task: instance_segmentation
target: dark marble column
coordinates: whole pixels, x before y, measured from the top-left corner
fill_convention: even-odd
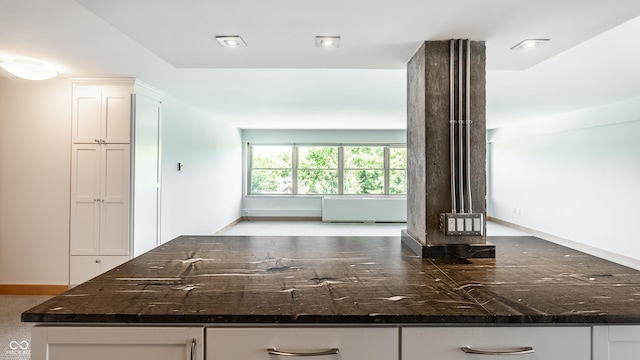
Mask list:
[[[436,257],[433,252],[446,254],[457,253],[456,257],[495,257],[485,252],[486,236],[484,231],[486,208],[486,169],[485,68],[485,43],[481,41],[470,41],[470,104],[471,134],[470,139],[471,181],[473,213],[482,213],[482,236],[446,236],[440,229],[440,213],[452,213],[450,147],[450,40],[425,42],[408,63],[407,143],[408,151],[407,177],[408,187],[407,231],[403,233],[403,240],[416,252],[426,257]],[[458,49],[457,42],[454,51],[454,76],[458,77]],[[471,256],[477,253],[476,249],[482,249],[484,256]],[[463,68],[466,68],[466,53],[463,57]],[[466,98],[466,86],[463,86],[463,98]],[[454,84],[456,99],[459,90]]]

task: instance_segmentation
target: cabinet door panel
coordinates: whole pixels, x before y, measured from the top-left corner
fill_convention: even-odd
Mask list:
[[[591,358],[591,332],[589,327],[459,327],[402,328],[402,352],[404,360],[427,360],[432,359],[467,360],[499,358],[501,360],[587,360]],[[534,353],[517,355],[481,355],[465,353],[462,347],[467,347],[474,350],[498,352],[511,352],[521,350],[527,347],[533,348]]]
[[[73,175],[71,179],[71,242],[70,251],[72,255],[97,255],[99,251],[99,243],[100,195],[101,158],[99,145],[87,144],[77,144],[72,147],[72,169]]]
[[[100,239],[100,255],[127,255],[129,251],[129,163],[129,145],[108,144],[103,146],[104,150],[103,157],[103,169],[104,173],[102,177],[103,181],[102,190],[104,200],[101,204]]]
[[[618,326],[594,326],[593,331],[593,360],[619,360],[636,359],[640,353],[640,326],[634,325],[620,325]]]
[[[131,113],[131,93],[127,92],[105,92],[103,95],[103,105],[105,110],[103,114],[103,139],[108,143],[130,143]]]
[[[73,179],[74,185],[74,194],[76,199],[93,200],[100,197],[100,165],[101,161],[100,154],[100,149],[98,145],[75,145],[73,148],[74,175]]]
[[[127,199],[129,191],[129,166],[130,160],[129,145],[108,144],[103,146],[104,150],[103,155],[104,170],[103,179],[103,195],[105,200],[120,201]]]
[[[110,202],[108,200],[101,204],[101,219],[100,226],[101,230],[100,245],[100,255],[128,255],[129,251],[128,239],[129,237],[128,204],[121,202]]]
[[[73,126],[72,137],[74,143],[94,143],[96,139],[101,139],[101,132],[102,103],[101,92],[97,90],[74,90],[73,111]]]
[[[71,250],[71,255],[98,255],[100,246],[99,230],[100,204],[96,202],[82,202],[76,201],[72,206],[72,217]]]
[[[207,360],[275,360],[279,358],[297,358],[295,357],[269,355],[268,349],[272,348],[280,351],[306,353],[315,352],[337,348],[339,354],[310,357],[322,360],[398,360],[399,337],[397,328],[368,328],[207,328]]]

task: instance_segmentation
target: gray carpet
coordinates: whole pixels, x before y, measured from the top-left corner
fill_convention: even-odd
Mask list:
[[[51,298],[51,296],[33,296],[11,295],[0,295],[0,359],[5,360],[26,360],[30,359],[30,351],[31,329],[34,323],[22,323],[20,319],[21,313],[26,310]]]

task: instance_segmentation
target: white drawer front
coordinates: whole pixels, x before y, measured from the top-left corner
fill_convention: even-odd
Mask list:
[[[105,272],[112,269],[129,260],[129,256],[95,256],[73,255],[70,258],[70,285],[75,286],[80,284]]]
[[[57,327],[35,326],[32,333],[32,347],[31,360],[85,360],[174,360],[178,359],[201,360],[204,349],[202,327],[76,327]]]
[[[326,328],[208,328],[206,332],[207,346],[206,359],[211,360],[275,360],[279,359],[292,360],[297,357],[270,355],[267,349],[274,349],[285,352],[304,353],[315,353],[338,348],[338,354],[334,355],[304,356],[304,359],[333,360],[399,360],[399,330],[395,328]]]
[[[428,328],[402,328],[402,360],[409,360],[489,360],[493,358],[501,360],[589,360],[591,356],[590,327],[463,327],[459,328],[451,327],[430,327]],[[530,348],[534,349],[532,353],[507,355],[480,355],[463,352],[462,348],[488,352],[513,352]]]

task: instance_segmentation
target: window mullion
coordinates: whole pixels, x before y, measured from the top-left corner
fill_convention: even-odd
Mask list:
[[[246,183],[246,188],[247,194],[251,195],[252,193],[252,183],[253,161],[253,148],[254,147],[249,144],[247,144],[248,160],[247,158],[248,167]]]
[[[384,167],[384,172],[383,176],[384,184],[384,193],[385,195],[389,195],[390,189],[390,150],[388,146],[386,146],[382,149],[384,149],[384,157],[383,161]]]
[[[292,195],[297,195],[298,193],[298,175],[297,173],[298,169],[298,146],[293,144],[292,149]]]
[[[344,148],[341,144],[338,148],[338,194],[343,196],[344,192]]]

